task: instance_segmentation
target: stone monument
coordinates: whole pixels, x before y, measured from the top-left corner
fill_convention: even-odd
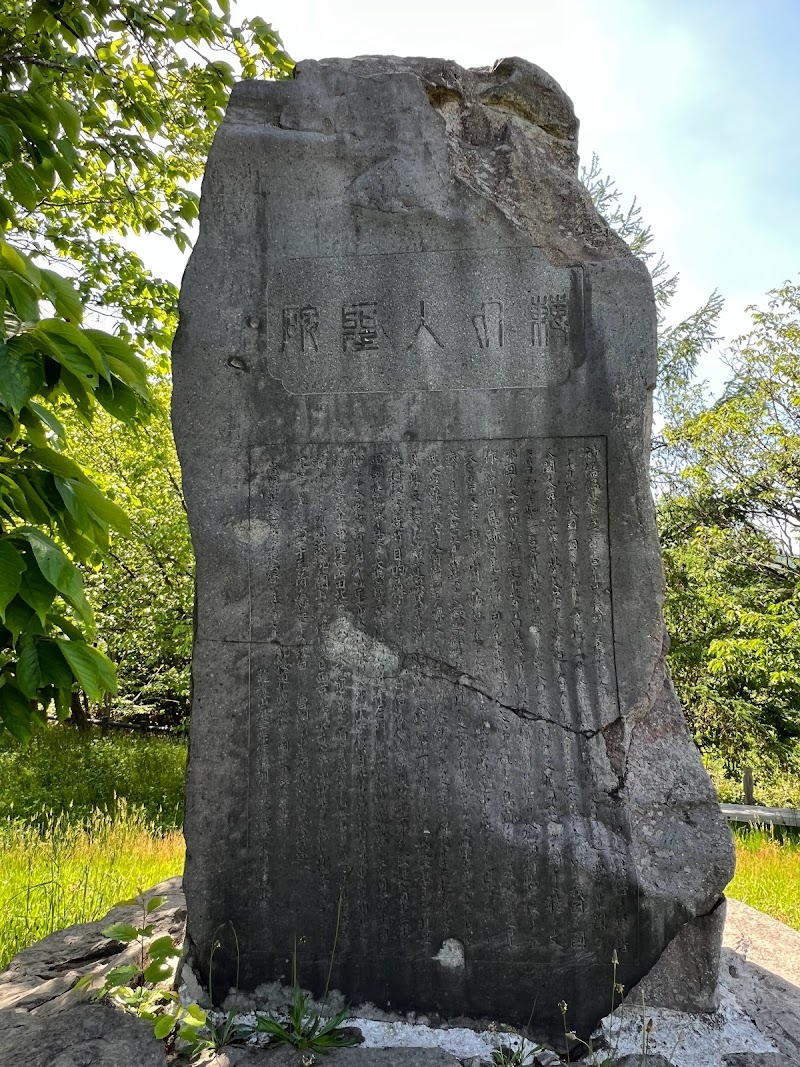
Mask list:
[[[198,569],[185,883],[191,956],[205,977],[212,959],[215,993],[288,977],[295,952],[302,985],[321,993],[335,942],[331,982],[353,1003],[525,1024],[546,1037],[562,1030],[559,1001],[568,1003],[567,1026],[583,1032],[610,1009],[612,954],[619,955],[618,981],[631,988],[671,949],[665,988],[681,985],[681,959],[689,953],[712,961],[695,988],[681,989],[684,1006],[713,1007],[721,894],[732,872],[731,840],[665,670],[662,571],[648,477],[651,400],[656,368],[655,310],[648,272],[596,213],[577,176],[577,123],[570,100],[546,72],[518,58],[473,71],[442,60],[367,57],[299,63],[293,81],[239,83],[214,143],[203,186],[200,236],[184,279],[174,360],[174,419]]]

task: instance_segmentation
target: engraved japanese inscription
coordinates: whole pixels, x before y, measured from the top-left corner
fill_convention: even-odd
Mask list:
[[[606,443],[604,438],[545,439],[287,446],[256,450],[252,458],[251,521],[259,547],[252,564],[252,595],[259,608],[252,637],[317,647],[322,663],[305,675],[310,688],[328,685],[316,672],[325,669],[320,633],[336,617],[349,617],[362,632],[380,633],[385,644],[422,657],[438,658],[475,680],[495,678],[496,695],[524,718],[553,717],[555,695],[558,721],[580,729],[598,728],[617,716],[607,526]]]
[[[547,266],[537,249],[470,250],[285,260],[277,264],[268,282],[268,371],[291,393],[359,392],[495,388],[536,388],[565,382],[584,353],[582,269]]]

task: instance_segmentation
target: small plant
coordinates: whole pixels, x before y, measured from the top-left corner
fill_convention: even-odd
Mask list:
[[[227,1046],[246,1043],[256,1032],[255,1026],[239,1020],[235,1009],[231,1009],[223,1016],[221,1021],[217,1021],[212,1014],[203,1013],[203,1023],[198,1026],[182,1026],[177,1036],[185,1043],[180,1052],[193,1059],[205,1050],[218,1051]],[[220,947],[220,941],[215,938],[211,948],[209,963],[209,996],[213,1003],[213,959],[216,952]],[[236,945],[237,967],[236,985],[238,988],[239,966],[239,944],[235,929],[231,923],[231,929]]]
[[[310,997],[301,990],[294,979],[292,1003],[285,1024],[273,1015],[257,1017],[257,1030],[270,1036],[270,1043],[276,1045],[287,1044],[301,1051],[314,1052],[326,1054],[332,1049],[357,1045],[361,1039],[357,1035],[340,1029],[348,1014],[348,1009],[344,1008],[329,1019],[323,1021],[321,1014],[310,1012],[308,1006]]]
[[[255,1027],[250,1024],[239,1021],[235,1010],[229,1010],[220,1022],[216,1021],[212,1015],[202,1012],[202,1021],[198,1024],[183,1024],[176,1035],[185,1043],[179,1050],[181,1054],[193,1059],[202,1052],[207,1050],[218,1051],[227,1046],[246,1043],[255,1033]]]
[[[517,1046],[501,1043],[491,1052],[491,1061],[494,1067],[534,1067],[540,1061],[530,1059],[537,1053],[544,1050],[545,1046],[535,1044],[524,1036],[525,1032],[529,1030],[534,1014],[536,1003],[535,998],[528,1020],[522,1034],[510,1027],[503,1027],[504,1031],[516,1037],[518,1041]],[[498,1029],[497,1024],[493,1022],[487,1027],[491,1033],[496,1033]]]
[[[592,1063],[597,1067],[613,1067],[617,1060],[617,1049],[615,1048],[601,1060],[595,1059],[596,1054],[591,1039],[586,1041],[578,1037],[575,1031],[568,1031],[567,1026],[567,1003],[562,1000],[558,1005],[562,1016],[566,1053],[566,1060],[568,1064],[572,1063],[570,1052],[570,1045],[576,1043],[583,1046],[584,1054],[592,1058]],[[624,992],[624,986],[617,982],[617,970],[619,963],[618,953],[615,947],[611,955],[612,971],[611,1026],[613,1027],[617,1005],[617,994],[621,997]]]
[[[544,1046],[535,1044],[523,1037],[519,1037],[519,1042],[515,1047],[505,1044],[500,1045],[492,1051],[491,1059],[495,1067],[531,1067],[532,1059],[536,1053],[543,1050]]]
[[[124,903],[141,903],[142,916],[140,926],[122,922],[113,923],[102,930],[103,936],[127,944],[139,943],[139,958],[137,962],[114,967],[105,975],[103,984],[92,993],[96,1000],[110,999],[127,1011],[153,1023],[154,1036],[172,1046],[178,1037],[188,1041],[196,1035],[196,1031],[206,1023],[206,1014],[197,1004],[183,1006],[176,992],[164,985],[174,977],[175,965],[170,961],[180,956],[180,949],[170,935],[163,935],[148,942],[156,926],[148,919],[168,898],[161,896],[146,898],[142,896]],[[88,975],[78,981],[75,988],[90,989],[95,977]]]
[[[295,942],[292,957],[292,1002],[285,1022],[274,1015],[257,1016],[257,1030],[268,1035],[273,1046],[285,1044],[310,1054],[317,1052],[325,1055],[332,1049],[353,1046],[360,1043],[361,1037],[341,1026],[350,1013],[346,1007],[328,1019],[323,1018],[328,996],[341,920],[342,898],[340,893],[338,903],[334,938],[323,997],[322,1011],[313,1014],[309,1009],[310,997],[300,989],[297,972],[297,946]],[[313,1064],[313,1054],[303,1058],[304,1067],[306,1058]]]
[[[579,1038],[575,1032],[568,1030],[566,1021],[568,1005],[563,1000],[558,1005],[562,1016],[566,1049],[566,1062],[571,1065],[570,1045],[575,1044],[582,1046],[580,1053],[581,1062],[591,1062],[594,1067],[614,1067],[618,1063],[619,1051],[619,1039],[624,1018],[624,1003],[621,998],[624,992],[624,986],[617,982],[618,954],[615,948],[611,957],[612,966],[612,991],[610,1021],[610,1029],[614,1047],[603,1058],[600,1051],[595,1052],[591,1039],[587,1041]],[[650,1037],[653,1030],[653,1020],[647,1017],[644,995],[642,993],[641,1016],[641,1050],[636,1061],[643,1066],[647,1062],[650,1046]],[[615,1037],[614,1026],[618,1007],[622,1009]],[[683,1038],[683,1030],[678,1035],[675,1047],[676,1049]],[[617,1004],[617,996],[621,997]]]

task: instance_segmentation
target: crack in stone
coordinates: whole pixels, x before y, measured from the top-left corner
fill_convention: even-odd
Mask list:
[[[401,658],[398,673],[414,668],[425,677],[446,682],[475,692],[504,710],[508,711],[524,721],[542,722],[557,727],[590,740],[604,728],[590,729],[579,729],[532,711],[526,707],[507,704],[490,691],[487,686],[471,676],[458,670],[445,661],[418,654],[405,653]]]
[[[617,785],[607,792],[609,796],[619,798],[626,786],[629,766],[630,751],[636,729],[639,724],[651,711],[664,684],[667,654],[669,647],[669,638],[665,628],[663,633],[661,650],[655,661],[650,679],[639,701],[627,716],[620,716],[602,728],[603,737],[609,762],[618,780]],[[606,736],[606,731],[610,731],[618,724],[622,726],[622,735],[616,742],[618,753],[611,751],[615,743],[614,739]]]

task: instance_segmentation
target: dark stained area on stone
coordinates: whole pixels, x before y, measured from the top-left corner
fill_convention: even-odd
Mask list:
[[[239,84],[214,143],[203,187],[200,237],[184,280],[174,359],[174,418],[198,568],[194,693],[186,818],[188,934],[194,964],[206,974],[214,941],[215,991],[289,978],[295,945],[301,984],[321,994],[336,936],[332,983],[353,1002],[525,1024],[549,1039],[562,1030],[558,1001],[568,1002],[570,1023],[583,1035],[608,1011],[612,953],[619,954],[618,981],[635,986],[670,945],[692,944],[712,962],[720,924],[695,921],[713,912],[733,867],[730,837],[666,673],[662,573],[647,471],[655,350],[655,310],[648,272],[599,218],[577,179],[577,123],[569,100],[548,74],[518,58],[473,72],[443,60],[368,57],[301,63],[292,82]],[[696,1007],[714,1002],[712,963],[701,970]]]

